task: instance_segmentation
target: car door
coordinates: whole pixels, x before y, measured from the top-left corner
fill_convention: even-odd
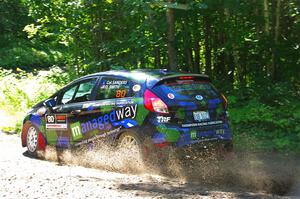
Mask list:
[[[90,116],[90,112],[82,105],[92,100],[93,100],[93,90],[97,82],[98,77],[91,77],[74,83],[69,86],[62,91],[59,95],[56,105],[53,109],[52,113],[46,115],[46,132],[47,140],[51,140],[53,145],[54,144],[59,147],[63,148],[67,148],[80,142],[83,142],[93,135],[83,133],[80,123]]]
[[[86,119],[82,126],[84,131],[89,132],[94,131],[95,135],[94,139],[101,138],[107,138],[106,141],[110,141],[114,139],[118,134],[122,128],[129,128],[139,125],[135,120],[137,113],[137,105],[135,101],[134,102],[134,97],[141,88],[140,86],[135,86],[135,91],[131,90],[135,84],[131,81],[123,77],[113,76],[103,76],[99,82],[95,90],[95,101],[88,103],[84,105],[89,111],[93,112],[93,118]]]

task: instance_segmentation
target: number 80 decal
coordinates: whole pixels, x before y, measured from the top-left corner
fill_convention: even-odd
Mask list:
[[[54,115],[47,115],[46,118],[46,122],[49,123],[55,123],[55,119]]]
[[[127,91],[125,90],[117,90],[116,94],[116,98],[124,98],[126,95]]]

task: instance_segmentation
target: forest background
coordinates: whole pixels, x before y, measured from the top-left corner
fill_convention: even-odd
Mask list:
[[[229,109],[231,124],[235,138],[235,147],[240,150],[264,151],[300,154],[300,4],[300,0],[130,0],[0,0],[0,114],[9,116],[12,121],[1,121],[0,126],[5,131],[20,131],[23,116],[34,104],[50,95],[69,81],[86,74],[122,67],[129,70],[140,68],[159,68],[209,74],[215,85],[229,98]]]

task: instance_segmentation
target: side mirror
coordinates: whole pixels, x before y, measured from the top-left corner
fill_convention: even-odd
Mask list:
[[[44,106],[48,108],[52,111],[54,106],[56,105],[56,101],[52,98],[45,100],[43,104]]]

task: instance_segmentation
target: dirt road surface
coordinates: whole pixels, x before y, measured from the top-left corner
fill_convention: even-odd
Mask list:
[[[68,164],[60,165],[54,161],[34,159],[26,156],[26,148],[20,147],[20,137],[16,135],[7,135],[0,131],[0,198],[22,198],[26,199],[37,198],[62,198],[66,199],[89,198],[217,198],[225,198],[300,198],[295,195],[297,187],[292,189],[294,192],[285,196],[280,196],[269,193],[263,190],[257,191],[250,191],[246,189],[236,188],[229,184],[221,187],[209,185],[197,182],[193,182],[186,179],[174,178],[169,178],[149,173],[132,174],[119,172],[113,172],[108,170],[102,169],[89,168],[72,164]]]

